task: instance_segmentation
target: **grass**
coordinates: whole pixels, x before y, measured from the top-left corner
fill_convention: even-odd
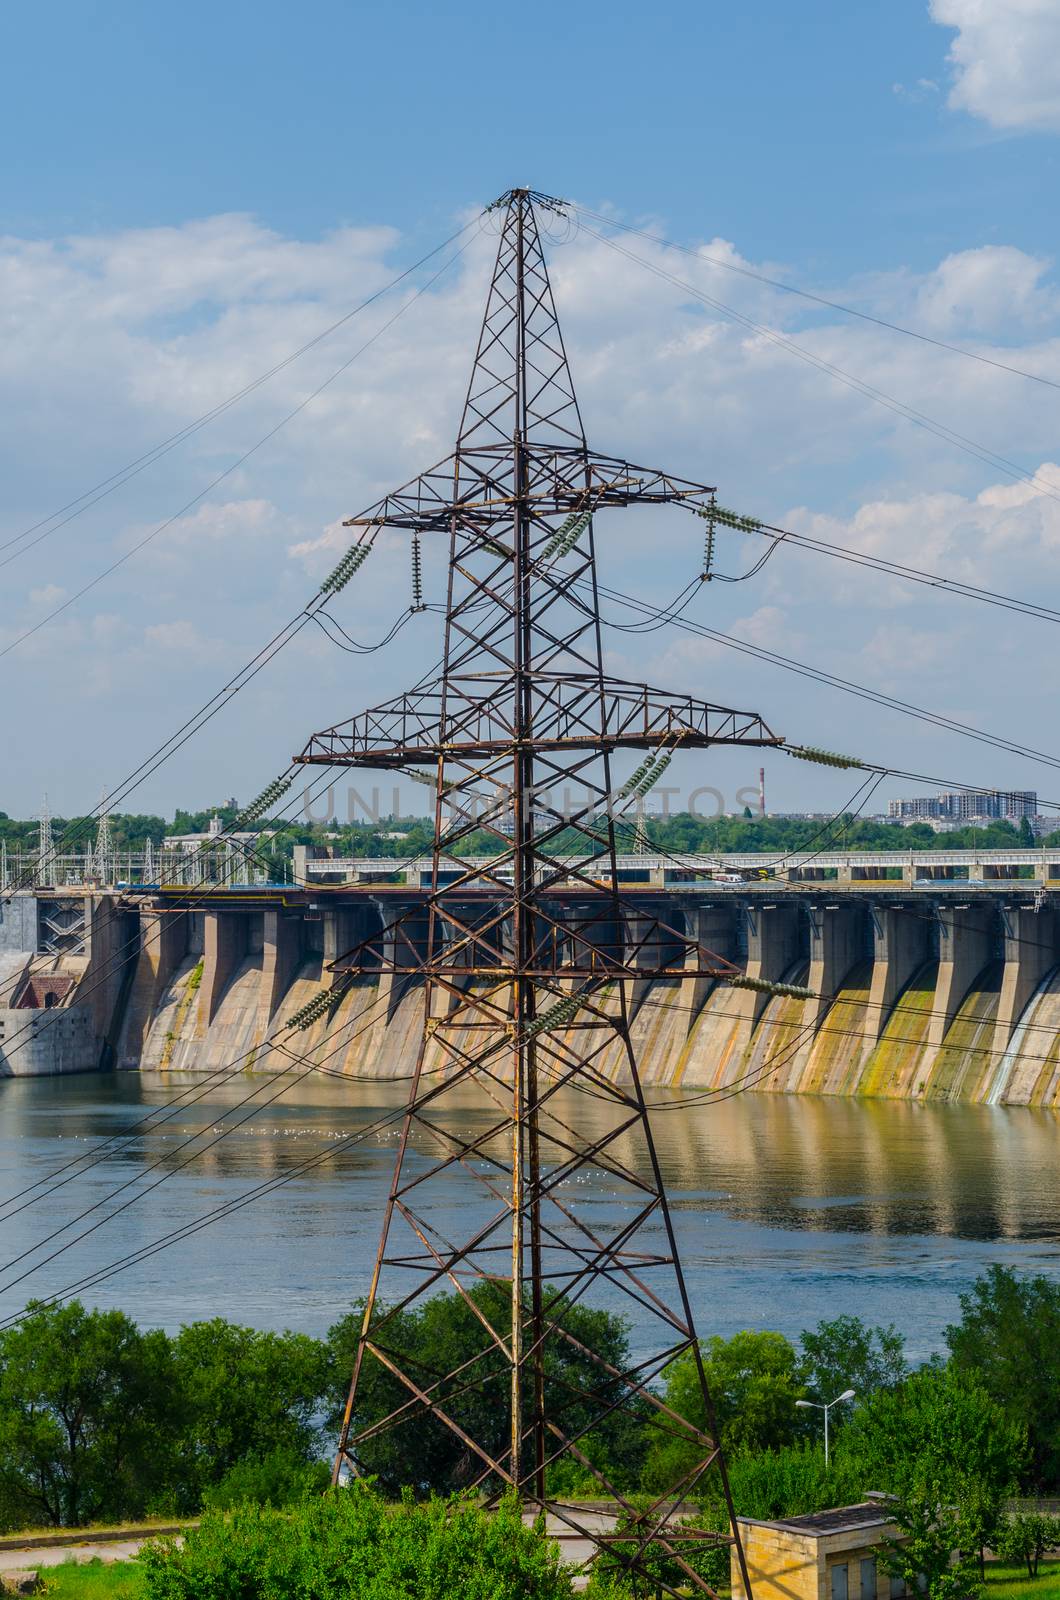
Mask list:
[[[129,1561],[108,1563],[95,1559],[84,1563],[69,1561],[41,1571],[46,1583],[46,1593],[58,1600],[142,1600],[143,1578],[138,1564]],[[1025,1567],[991,1562],[987,1565],[985,1600],[1060,1600],[1060,1560],[1042,1561],[1037,1579],[1028,1580]]]
[[[1037,1578],[1032,1580],[1027,1577],[1026,1566],[988,1562],[986,1569],[986,1579],[985,1600],[1060,1600],[1060,1560],[1043,1560],[1040,1564]]]
[[[46,1586],[45,1593],[59,1600],[138,1600],[143,1591],[143,1576],[138,1564],[129,1561],[108,1563],[96,1559],[83,1563],[68,1561],[40,1571]]]

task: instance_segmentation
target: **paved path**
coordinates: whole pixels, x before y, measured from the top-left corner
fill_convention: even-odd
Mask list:
[[[147,1541],[163,1533],[180,1532],[176,1527],[149,1529],[134,1535],[113,1537],[86,1535],[85,1539],[63,1539],[61,1543],[45,1536],[21,1546],[4,1541],[0,1547],[0,1571],[27,1570],[49,1567],[72,1561],[78,1563],[99,1560],[107,1563],[128,1560],[135,1556]]]
[[[107,1563],[128,1560],[135,1556],[147,1541],[164,1533],[178,1533],[179,1529],[167,1527],[153,1529],[125,1537],[94,1537],[88,1534],[84,1540],[66,1538],[60,1543],[41,1535],[40,1541],[19,1545],[0,1542],[0,1571],[41,1569],[69,1562],[89,1562],[97,1559]],[[594,1554],[596,1547],[592,1540],[578,1536],[560,1519],[551,1514],[546,1517],[547,1533],[558,1541],[565,1563],[580,1565]],[[617,1524],[614,1512],[582,1509],[578,1514],[584,1524],[600,1531],[610,1531]]]

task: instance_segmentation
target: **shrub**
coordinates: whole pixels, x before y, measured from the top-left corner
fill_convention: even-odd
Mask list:
[[[800,1515],[859,1500],[864,1493],[866,1482],[859,1467],[840,1456],[834,1457],[829,1467],[825,1468],[823,1448],[807,1444],[735,1457],[729,1464],[730,1488],[737,1513],[765,1521]]]
[[[212,1510],[227,1510],[246,1503],[277,1507],[291,1506],[313,1493],[322,1494],[330,1484],[330,1469],[322,1462],[308,1462],[297,1452],[280,1448],[260,1458],[248,1456],[236,1462],[219,1481],[204,1494],[203,1505]]]
[[[338,1600],[564,1600],[572,1600],[573,1590],[556,1548],[537,1528],[524,1526],[517,1505],[509,1499],[492,1513],[458,1499],[388,1505],[372,1487],[361,1482],[285,1511],[246,1504],[228,1516],[209,1512],[179,1547],[171,1539],[152,1542],[141,1552],[146,1600],[289,1600],[293,1596]]]

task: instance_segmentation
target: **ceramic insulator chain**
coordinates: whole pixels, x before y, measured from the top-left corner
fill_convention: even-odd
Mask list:
[[[322,594],[337,595],[348,583],[365,560],[373,547],[370,540],[352,545],[332,572],[322,583],[318,592]]]
[[[238,814],[232,826],[233,831],[261,818],[290,788],[293,782],[293,775],[285,775],[274,780],[247,806]]]

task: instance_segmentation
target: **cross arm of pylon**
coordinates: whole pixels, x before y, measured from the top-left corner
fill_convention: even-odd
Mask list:
[[[659,467],[641,465],[590,450],[588,454],[592,491],[603,505],[677,504],[707,508],[713,501],[717,487],[680,477]]]
[[[517,499],[538,514],[583,514],[590,505],[594,509],[642,504],[684,504],[696,509],[709,507],[716,492],[714,487],[678,477],[659,467],[647,467],[598,452],[569,446],[531,444],[528,448],[528,485],[517,497],[498,471],[498,452],[492,445],[464,450],[440,461],[356,515],[344,519],[343,526],[361,529],[387,528],[425,533],[450,534],[454,523],[475,529],[509,521]]]
[[[672,743],[678,734],[683,748],[704,748],[710,745],[780,746],[783,742],[757,714],[711,704],[689,696],[610,678],[602,679],[604,703],[601,708],[601,682],[574,674],[536,674],[539,714],[533,735],[537,752],[628,749],[654,750]],[[442,685],[430,683],[314,735],[294,760],[298,764],[328,764],[386,769],[438,762],[438,758],[472,760],[501,755],[511,750],[513,732],[502,702],[502,685],[492,685],[486,698],[473,699],[470,689],[454,691],[448,699],[446,721],[441,721]]]

